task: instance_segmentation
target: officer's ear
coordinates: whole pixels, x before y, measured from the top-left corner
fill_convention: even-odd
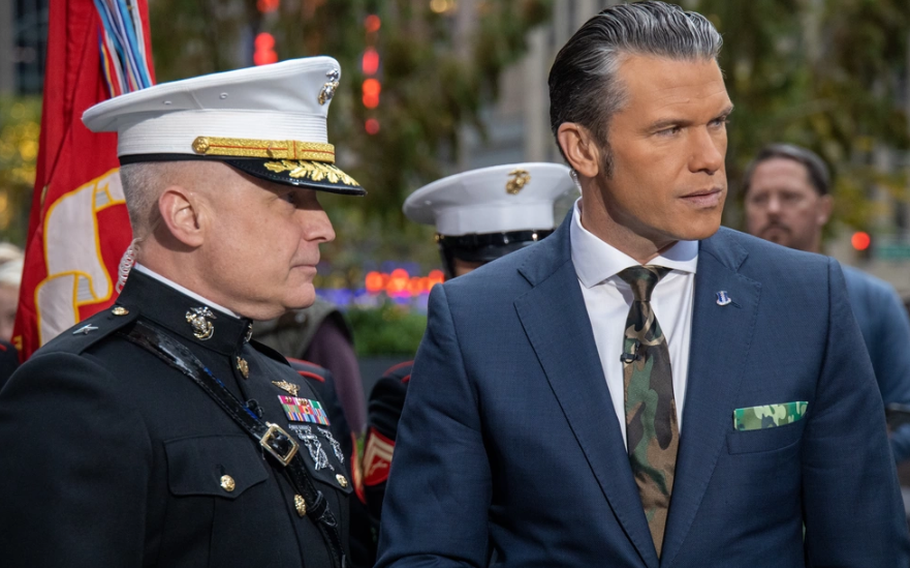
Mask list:
[[[200,215],[204,206],[202,197],[198,192],[194,192],[180,185],[172,184],[164,189],[158,199],[158,205],[161,226],[165,227],[172,237],[187,247],[195,248],[201,246],[204,241]]]
[[[566,122],[559,126],[557,132],[557,140],[571,168],[581,176],[588,178],[594,178],[599,173],[601,161],[601,149],[591,133],[585,126],[576,123]]]

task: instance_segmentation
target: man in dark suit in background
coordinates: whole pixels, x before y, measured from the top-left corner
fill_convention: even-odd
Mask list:
[[[789,144],[771,144],[761,150],[747,170],[744,180],[744,190],[747,231],[751,234],[794,249],[817,253],[822,253],[822,231],[832,212],[831,180],[827,166],[817,154],[805,148]],[[910,320],[897,293],[890,284],[852,267],[844,266],[843,270],[851,306],[869,353],[881,395],[885,404],[896,403],[910,406]],[[910,459],[910,424],[905,424],[891,433],[891,445],[897,463]]]
[[[138,248],[137,261],[115,305],[60,334],[23,364],[0,393],[0,555],[6,568],[168,566],[343,568],[348,565],[349,498],[351,490],[344,453],[317,387],[292,370],[283,356],[251,339],[252,319],[268,319],[312,303],[320,244],[335,238],[331,223],[319,204],[317,190],[362,196],[363,188],[336,166],[325,128],[327,106],[339,84],[340,68],[332,57],[314,57],[167,83],[114,98],[87,110],[82,120],[94,131],[117,131],[124,194]]]
[[[415,359],[384,505],[378,566],[486,566],[493,555],[498,567],[633,567],[776,566],[907,567],[910,550],[879,394],[848,301],[840,266],[831,259],[782,248],[719,226],[726,193],[726,121],[733,108],[716,61],[722,38],[705,17],[659,1],[612,6],[587,22],[559,52],[549,75],[551,125],[562,152],[579,179],[583,195],[561,227],[543,242],[432,289],[427,332]]]

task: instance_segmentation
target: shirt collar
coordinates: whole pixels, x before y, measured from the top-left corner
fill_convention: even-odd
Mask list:
[[[580,209],[581,199],[580,197],[575,203],[573,210],[573,217],[570,228],[571,256],[578,277],[583,286],[590,288],[615,275],[626,268],[641,265],[637,261],[596,236],[582,226]],[[677,241],[675,244],[653,259],[647,264],[662,266],[678,271],[695,274],[698,256],[698,241]]]

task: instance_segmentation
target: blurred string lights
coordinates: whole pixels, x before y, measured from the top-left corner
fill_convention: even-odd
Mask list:
[[[361,288],[354,290],[346,288],[318,288],[317,293],[323,298],[343,308],[354,307],[378,307],[390,301],[400,306],[425,313],[429,292],[434,286],[444,282],[444,275],[441,270],[435,269],[428,272],[426,276],[412,276],[408,269],[400,267],[390,267],[384,270],[373,270],[366,273]]]
[[[365,42],[365,48],[361,58],[361,71],[364,76],[362,87],[362,103],[367,110],[367,116],[364,123],[365,130],[370,136],[378,133],[380,129],[379,120],[373,111],[379,106],[382,87],[379,76],[381,68],[380,55],[376,48],[378,41],[378,34],[381,27],[381,18],[375,14],[370,14],[364,20]]]
[[[276,43],[273,34],[266,32],[259,32],[254,39],[254,48],[253,61],[256,66],[274,63],[278,61],[278,56],[275,47]],[[280,6],[280,0],[257,0],[257,9],[262,14],[268,14],[276,12]]]
[[[432,287],[445,281],[442,270],[431,270],[426,277],[412,276],[403,268],[398,268],[389,273],[374,271],[368,272],[365,277],[365,291],[369,294],[377,294],[384,293],[391,298],[411,298],[424,294],[428,294]]]

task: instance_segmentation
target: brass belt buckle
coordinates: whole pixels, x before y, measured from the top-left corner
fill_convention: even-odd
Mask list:
[[[272,455],[284,466],[288,465],[298,451],[299,445],[290,435],[278,425],[266,422],[268,429],[259,441],[261,447],[268,451]],[[275,432],[279,432],[287,438],[291,445],[290,450],[283,457],[268,444]]]

